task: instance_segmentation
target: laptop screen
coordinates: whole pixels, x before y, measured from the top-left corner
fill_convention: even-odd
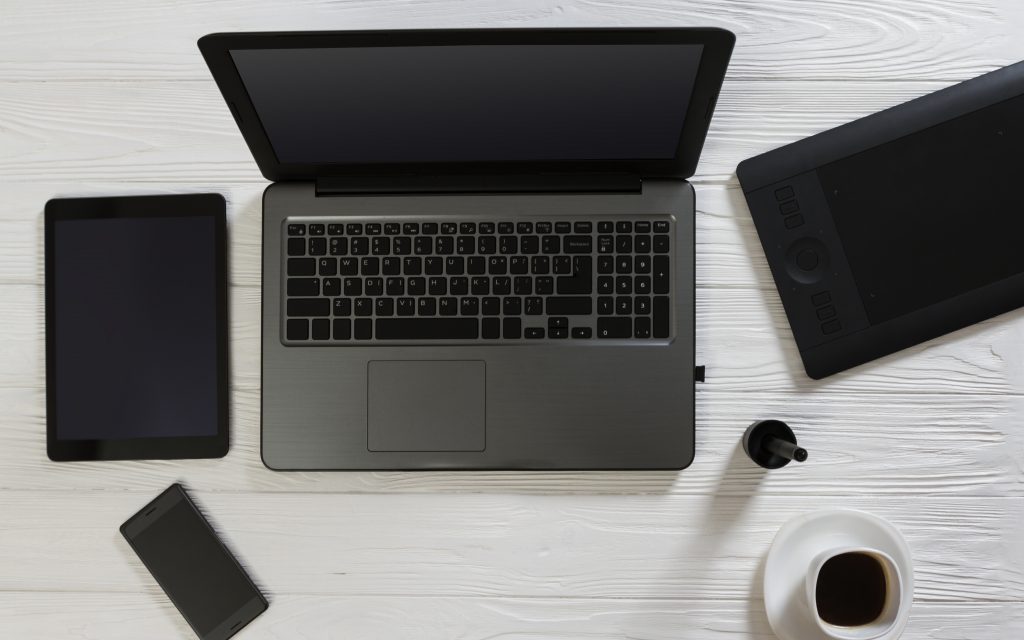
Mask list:
[[[232,49],[231,56],[279,163],[321,164],[573,161],[604,160],[665,160],[676,156],[703,49],[701,44],[521,44],[253,49]]]

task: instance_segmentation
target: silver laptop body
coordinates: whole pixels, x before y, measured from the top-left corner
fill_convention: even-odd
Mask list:
[[[694,189],[686,180],[695,168],[732,47],[733,34],[717,29],[555,29],[227,34],[206,35],[198,44],[263,174],[273,182],[264,193],[262,243],[262,337],[261,453],[265,465],[276,470],[553,469],[682,469],[694,456]]]
[[[694,191],[686,181],[650,181],[634,194],[317,197],[312,183],[278,183],[268,188],[264,196],[262,346],[262,457],[272,469],[679,469],[691,463],[694,447]],[[316,346],[285,346],[282,341],[282,269],[286,217],[304,220],[404,221],[409,220],[543,220],[673,218],[671,338],[635,344],[637,340],[500,340],[495,344],[439,344]]]

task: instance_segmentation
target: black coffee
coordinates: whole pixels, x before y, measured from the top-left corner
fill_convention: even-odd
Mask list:
[[[826,561],[819,572],[816,587],[817,612],[821,619],[829,624],[848,627],[866,625],[878,619],[883,611],[887,594],[887,581],[885,569],[878,559],[868,554],[857,552],[848,552],[833,557]]]

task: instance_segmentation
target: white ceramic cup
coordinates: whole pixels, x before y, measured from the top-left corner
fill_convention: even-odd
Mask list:
[[[882,636],[892,628],[904,603],[901,575],[899,568],[891,556],[879,550],[863,547],[841,547],[827,550],[817,555],[811,563],[806,581],[807,600],[812,618],[821,631],[829,638],[837,640],[870,640]],[[832,558],[847,553],[858,553],[870,556],[879,562],[885,574],[886,586],[886,597],[881,614],[873,621],[863,625],[851,626],[843,626],[831,624],[822,619],[818,613],[816,594],[819,574],[826,562]]]

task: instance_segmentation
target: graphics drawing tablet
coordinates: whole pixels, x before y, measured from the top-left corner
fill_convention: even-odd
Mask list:
[[[1024,305],[1024,192],[1020,181],[1024,171],[1024,63],[1018,63],[741,162],[737,173],[808,375],[818,379],[925,341]]]

